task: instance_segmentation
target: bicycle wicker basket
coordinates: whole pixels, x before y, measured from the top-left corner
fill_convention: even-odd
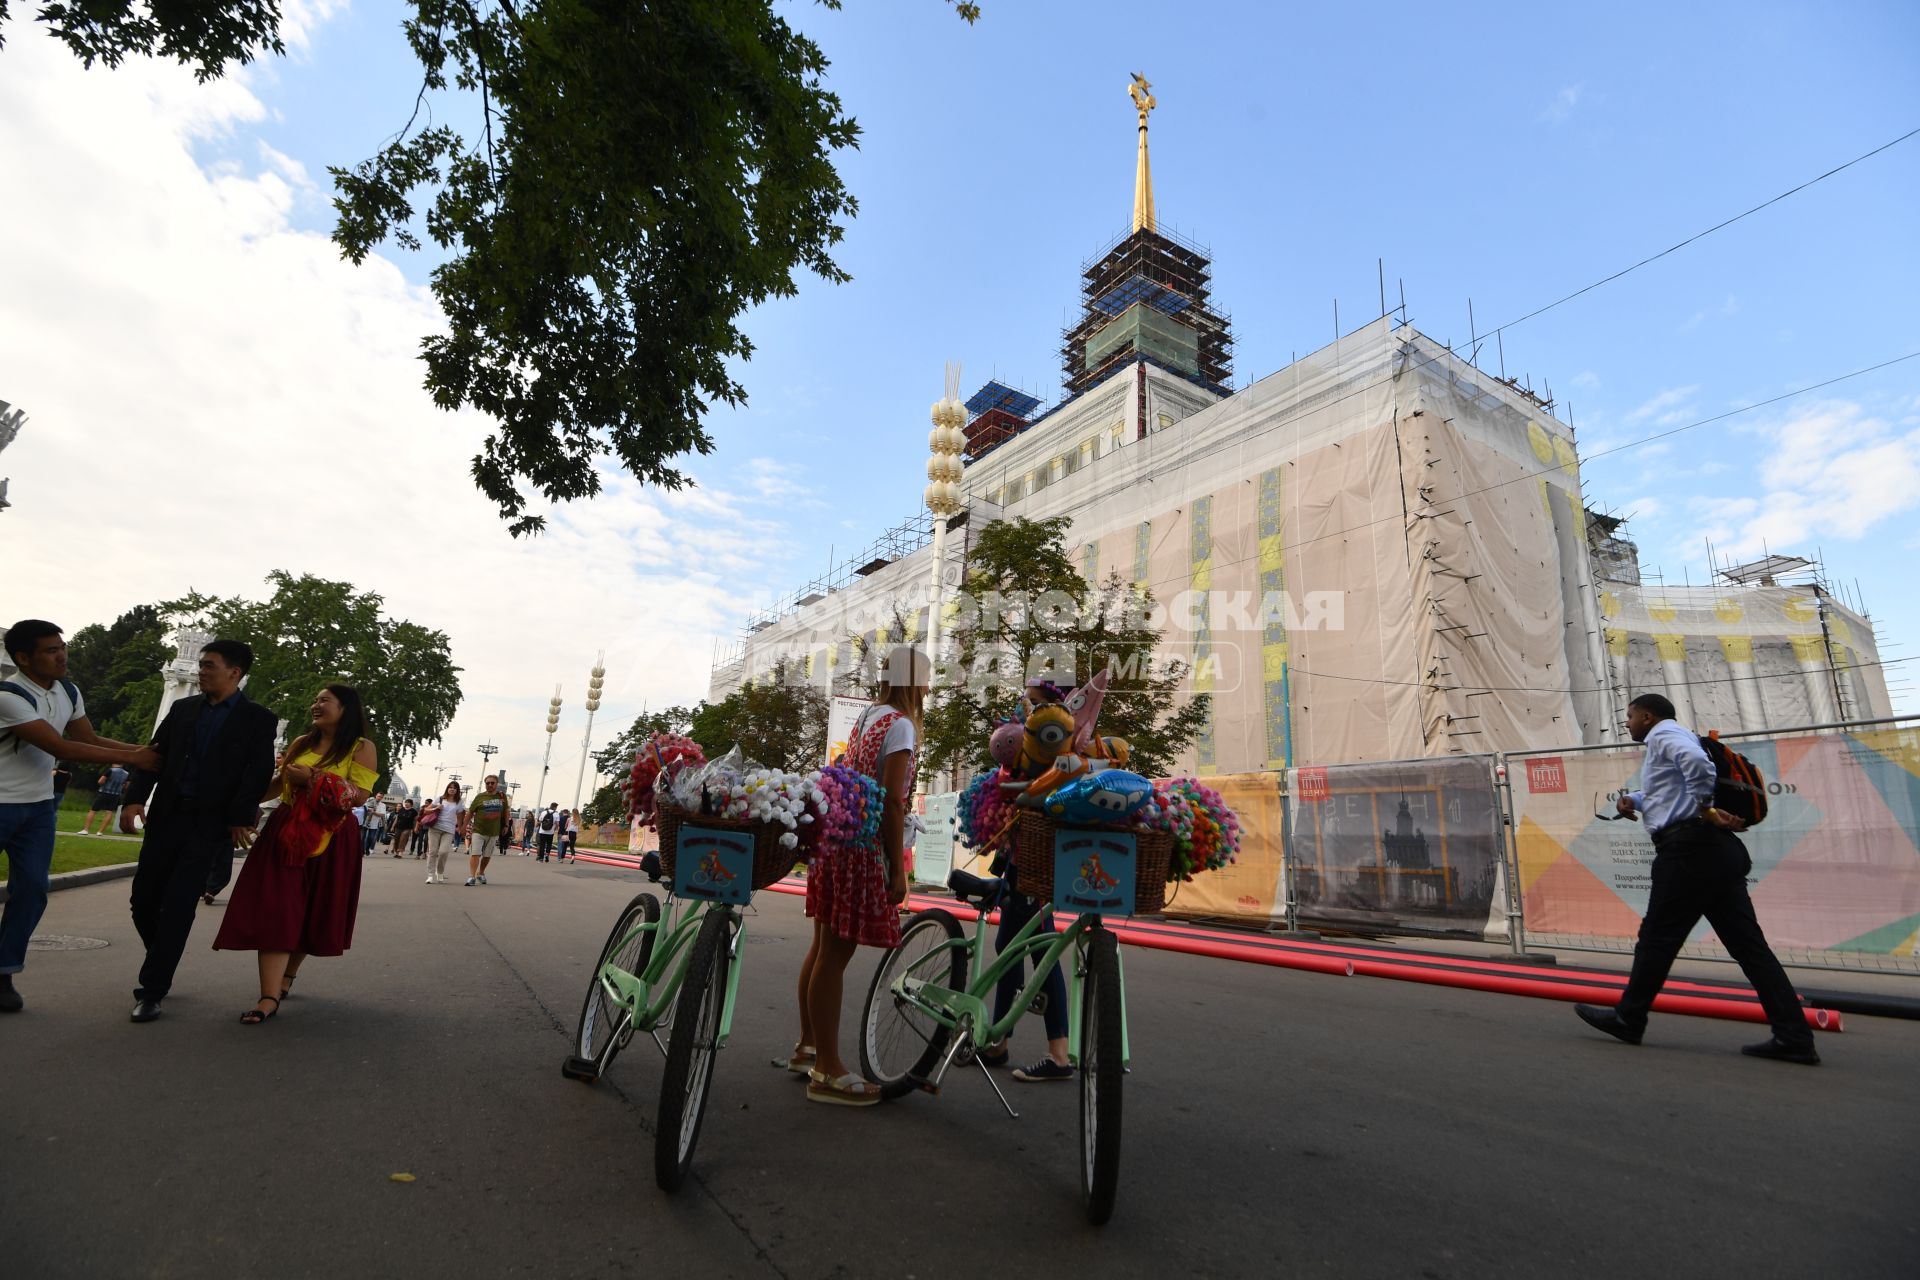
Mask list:
[[[753,837],[754,855],[751,885],[754,890],[765,889],[788,875],[800,859],[798,851],[781,847],[778,840],[787,830],[777,823],[763,823],[693,814],[662,804],[657,809],[657,826],[659,834],[659,854],[663,878],[672,884],[680,829],[684,825],[750,833]]]
[[[1054,898],[1054,868],[1055,834],[1059,829],[1121,831],[1134,835],[1137,851],[1137,870],[1135,890],[1135,914],[1150,914],[1162,911],[1166,902],[1167,877],[1172,855],[1172,833],[1121,826],[1074,826],[1055,822],[1040,812],[1020,814],[1014,858],[1021,894],[1043,903]]]

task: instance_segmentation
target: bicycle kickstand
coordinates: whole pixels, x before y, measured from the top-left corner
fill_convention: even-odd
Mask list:
[[[981,1071],[987,1082],[999,1101],[1010,1117],[1016,1120],[1020,1118],[1019,1113],[1012,1108],[1005,1095],[984,1062],[976,1055],[973,1062]]]

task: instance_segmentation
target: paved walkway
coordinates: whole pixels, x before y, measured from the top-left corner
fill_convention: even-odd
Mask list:
[[[639,1040],[596,1088],[558,1075],[588,971],[616,912],[645,878],[619,869],[497,860],[489,887],[424,886],[419,862],[370,859],[355,949],[344,959],[311,961],[282,1017],[257,1028],[237,1024],[254,991],[251,957],[210,951],[218,907],[201,920],[164,1020],[141,1027],[126,1022],[138,954],[119,881],[56,894],[44,931],[107,941],[98,949],[32,952],[21,986],[30,1010],[0,1020],[0,1065],[12,1087],[1,1115],[0,1273],[12,1276],[610,1276],[1335,1275],[1343,1277],[1615,1276],[1629,1270],[1710,1277],[1912,1276],[1920,1248],[1911,1202],[1920,1129],[1920,1024],[1861,1017],[1819,1042],[1829,1064],[1814,1071],[1740,1059],[1746,1025],[1665,1017],[1637,1050],[1587,1033],[1561,1004],[1128,950],[1136,1068],[1129,1078],[1120,1205],[1113,1223],[1096,1231],[1078,1213],[1074,1087],[1021,1088],[1022,1121],[1008,1121],[977,1078],[867,1113],[806,1105],[797,1082],[764,1064],[792,1041],[791,986],[809,927],[793,897],[763,894],[749,934],[734,1045],[721,1059],[692,1185],[670,1200],[653,1187],[651,1128],[660,1062]],[[850,1025],[873,962],[863,955],[849,984]],[[1036,1027],[1015,1048],[1037,1051]]]

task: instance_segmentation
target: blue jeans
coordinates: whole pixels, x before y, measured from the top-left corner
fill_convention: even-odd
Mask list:
[[[1066,987],[1059,964],[1050,967],[1041,989],[1045,1002],[1042,1018],[1049,1040],[1065,1038],[1069,1031]],[[1034,901],[1015,891],[1007,894],[1000,904],[1001,917],[995,940],[996,952],[1002,950],[1041,909]],[[1024,986],[1028,963],[1039,965],[1037,953],[1025,963],[1011,969],[998,982],[995,994],[993,1017],[996,1023],[1007,1015]],[[1050,909],[1033,936],[1042,939],[1050,937],[1055,930]]]
[[[47,907],[50,867],[55,841],[58,799],[22,803],[0,803],[0,847],[9,857],[8,900],[0,917],[0,976],[22,971],[28,942]]]

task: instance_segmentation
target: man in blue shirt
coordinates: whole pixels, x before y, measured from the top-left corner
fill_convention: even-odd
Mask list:
[[[1613,1009],[1576,1003],[1575,1013],[1592,1026],[1632,1045],[1641,1042],[1650,1009],[1689,933],[1704,916],[1754,988],[1774,1033],[1769,1041],[1742,1048],[1751,1056],[1816,1066],[1820,1062],[1798,997],[1757,922],[1745,881],[1752,862],[1734,831],[1738,821],[1713,806],[1716,770],[1697,737],[1677,723],[1672,702],[1659,694],[1643,694],[1630,703],[1626,724],[1633,739],[1646,745],[1642,789],[1619,798],[1619,813],[1643,818],[1655,847],[1650,894],[1625,992]]]
[[[95,834],[90,827],[97,813],[102,819],[102,826],[98,834],[106,835],[111,828],[114,814],[121,805],[129,775],[128,771],[120,765],[112,765],[97,781],[95,797],[83,822],[80,834],[87,835]]]

